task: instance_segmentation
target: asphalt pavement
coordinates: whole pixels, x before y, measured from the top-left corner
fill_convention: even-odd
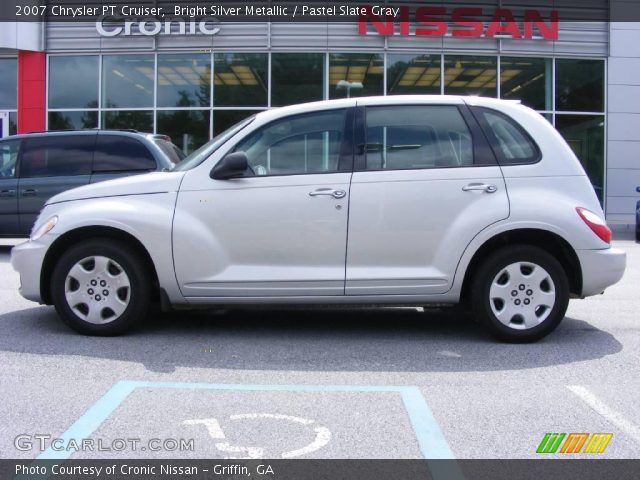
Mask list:
[[[185,312],[155,315],[129,335],[115,338],[83,337],[70,330],[59,320],[53,308],[31,303],[18,295],[19,278],[8,263],[10,247],[0,248],[0,458],[461,458],[537,458],[536,449],[546,433],[613,433],[602,458],[637,458],[640,451],[640,245],[628,239],[613,242],[628,252],[629,267],[622,281],[599,296],[571,302],[567,315],[558,330],[536,344],[512,345],[496,342],[468,317],[457,312],[410,309],[357,309],[230,310],[226,312]],[[46,438],[42,449],[34,434],[79,441],[85,437],[101,444],[101,450],[84,448],[57,451]]]

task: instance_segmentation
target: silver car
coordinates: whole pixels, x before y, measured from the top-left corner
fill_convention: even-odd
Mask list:
[[[564,317],[570,299],[598,294],[622,278],[626,261],[625,252],[610,247],[611,233],[588,177],[569,146],[541,115],[517,103],[476,97],[410,96],[348,99],[299,105],[259,113],[224,132],[169,171],[109,181],[68,191],[50,199],[37,220],[29,241],[12,249],[12,264],[21,276],[21,295],[38,303],[53,304],[64,321],[79,332],[96,335],[117,335],[144,318],[152,301],[166,308],[173,306],[274,304],[394,305],[467,304],[489,331],[502,340],[520,342],[537,340],[552,331]]]

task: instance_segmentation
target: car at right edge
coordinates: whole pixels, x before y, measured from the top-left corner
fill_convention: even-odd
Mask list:
[[[554,330],[564,317],[570,299],[596,295],[622,278],[626,263],[626,253],[610,246],[611,237],[600,204],[580,162],[558,132],[540,114],[515,102],[475,97],[437,96],[389,96],[325,101],[270,110],[240,122],[185,159],[174,170],[109,181],[68,191],[50,199],[38,218],[29,241],[12,249],[12,264],[20,274],[23,297],[54,306],[64,321],[82,334],[103,335],[120,334],[145,317],[152,301],[165,308],[210,305],[414,305],[466,303],[492,334],[508,342],[535,341]]]

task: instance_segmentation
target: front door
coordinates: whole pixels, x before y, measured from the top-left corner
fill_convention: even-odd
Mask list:
[[[17,169],[17,164],[21,140],[15,139],[6,139],[0,141],[0,236],[7,237],[16,236],[20,236],[17,193],[18,188]]]
[[[346,288],[346,295],[425,295],[446,293],[451,287],[456,268],[464,250],[474,237],[487,226],[509,216],[509,204],[502,173],[472,117],[464,105],[373,106],[362,109],[366,122],[357,140],[356,165],[351,187]]]
[[[185,297],[264,297],[275,296],[344,295],[344,290],[349,184],[351,176],[352,144],[344,132],[352,112],[342,109],[312,113],[279,120],[266,125],[247,135],[233,150],[246,152],[251,169],[244,177],[227,180],[212,180],[208,172],[197,168],[186,175],[179,192],[173,230],[175,273]]]

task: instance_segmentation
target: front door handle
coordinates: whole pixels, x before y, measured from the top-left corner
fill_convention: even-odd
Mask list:
[[[497,187],[492,184],[472,183],[462,187],[462,191],[483,191],[487,193],[494,193],[497,191]]]
[[[22,196],[26,197],[37,196],[37,190],[33,189],[26,189],[22,191]]]
[[[346,191],[342,190],[338,190],[330,188],[320,188],[313,191],[309,192],[309,196],[313,197],[320,196],[331,196],[336,199],[343,199],[346,195]]]
[[[1,190],[0,193],[0,197],[14,197],[16,193],[15,190]]]

